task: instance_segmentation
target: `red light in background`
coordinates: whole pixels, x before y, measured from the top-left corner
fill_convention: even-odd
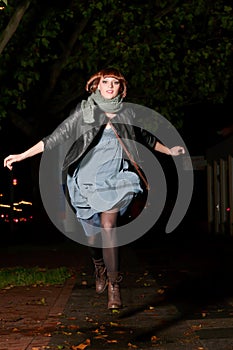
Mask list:
[[[14,186],[18,184],[18,181],[15,177],[12,181],[12,183]]]
[[[226,208],[226,211],[229,212],[230,211],[230,207]]]

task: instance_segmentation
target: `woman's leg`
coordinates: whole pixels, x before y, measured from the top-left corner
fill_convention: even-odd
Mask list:
[[[89,246],[88,248],[92,259],[97,260],[99,260],[103,258],[102,252],[102,248],[92,247],[94,246]]]
[[[111,211],[101,213],[102,238],[103,248],[103,256],[106,268],[107,268],[107,274],[109,282],[108,285],[108,308],[111,309],[116,308],[120,308],[122,305],[120,293],[119,284],[121,277],[119,274],[119,259],[118,252],[119,248],[117,247],[116,226],[117,218],[118,214],[118,210],[113,210]]]
[[[108,284],[105,264],[103,258],[102,252],[102,248],[92,247],[94,246],[89,246],[89,250],[92,260],[94,264],[95,270],[95,276],[96,288],[96,292],[99,294],[103,293],[106,288]]]
[[[103,256],[105,263],[108,272],[115,272],[119,271],[119,266],[118,251],[116,233],[116,225],[118,213],[118,210],[114,211],[109,211],[101,213],[101,220],[102,234],[103,252]]]

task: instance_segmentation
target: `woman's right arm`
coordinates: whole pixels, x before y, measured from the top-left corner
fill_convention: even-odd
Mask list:
[[[21,161],[25,159],[33,156],[39,153],[41,153],[45,150],[50,150],[57,146],[57,145],[61,144],[70,139],[76,140],[78,136],[79,131],[78,123],[81,119],[82,113],[80,107],[80,103],[76,108],[74,112],[72,112],[70,116],[63,121],[50,135],[44,138],[32,147],[20,154],[10,155],[4,159],[4,166],[12,170],[12,163]]]
[[[11,171],[13,167],[12,164],[12,163],[17,162],[19,162],[27,158],[31,157],[44,151],[44,143],[43,141],[39,141],[39,142],[24,152],[19,154],[11,155],[7,156],[4,160],[4,167],[8,167]]]

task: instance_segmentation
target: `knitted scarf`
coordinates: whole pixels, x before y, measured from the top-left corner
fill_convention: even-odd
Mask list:
[[[110,113],[115,113],[121,110],[122,106],[122,102],[123,98],[119,95],[112,99],[107,99],[102,96],[98,88],[96,91],[91,94],[88,98],[87,100],[83,100],[81,103],[81,110],[82,108],[84,122],[89,123],[93,123],[94,121],[94,109],[98,106],[103,112]]]

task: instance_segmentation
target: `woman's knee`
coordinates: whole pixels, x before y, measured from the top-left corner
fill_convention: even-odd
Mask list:
[[[111,213],[110,212],[102,213],[101,218],[101,225],[102,229],[107,230],[111,230],[116,227],[117,213],[117,211],[115,211]]]
[[[115,228],[115,220],[114,222],[110,220],[103,220],[105,221],[101,222],[102,229],[109,231]]]

